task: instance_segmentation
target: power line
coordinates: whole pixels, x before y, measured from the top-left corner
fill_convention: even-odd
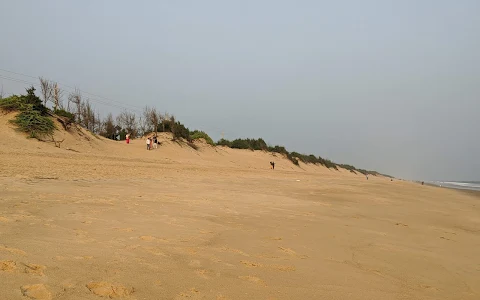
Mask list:
[[[127,107],[122,104],[110,103],[104,100],[102,100],[94,98],[88,98],[87,100],[99,103],[107,106],[114,107],[122,109],[131,110],[141,113],[141,109],[137,108],[131,108]],[[24,80],[7,76],[0,74],[0,78],[15,82],[31,85],[38,87],[40,87],[40,85],[39,84]],[[84,94],[88,94],[93,95],[93,94],[85,92],[79,89],[76,89]],[[28,77],[35,78],[37,77],[29,76]],[[75,88],[71,87],[69,88],[71,88],[75,90]],[[22,74],[18,73],[16,73],[20,75]],[[107,101],[111,101],[113,100],[109,100]],[[13,73],[15,72],[10,72]],[[62,85],[65,86],[67,85]]]
[[[1,74],[0,73],[0,78],[12,81],[26,84],[30,84],[35,86],[39,86],[40,85],[31,82],[20,79],[15,78],[6,76]]]
[[[2,78],[8,80],[25,84],[27,84],[39,87],[41,85],[32,82],[19,79],[5,76],[0,74],[0,78]],[[98,99],[93,99],[89,98],[86,100],[90,100],[108,106],[124,109],[126,109],[128,108],[120,105],[119,105],[106,102]]]
[[[95,102],[104,105],[108,107],[113,107],[126,110],[134,111],[141,114],[143,111],[143,109],[139,107],[133,105],[127,104],[104,97],[91,93],[81,90],[75,87],[58,82],[59,85],[69,88],[71,90],[65,89],[66,91],[72,92],[76,90],[80,91],[81,93],[93,96],[94,98],[88,98],[87,100]],[[6,75],[0,74],[0,78],[16,82],[35,86],[41,88],[40,84],[25,80],[8,76]],[[38,77],[8,70],[0,68],[0,72],[1,71],[21,76],[32,78],[37,80],[40,78]],[[221,129],[217,128],[211,128],[211,131],[218,133],[222,133],[223,138],[223,133]],[[99,98],[104,99],[104,100],[97,99]],[[132,107],[126,107],[130,105]],[[113,102],[115,103],[108,103]]]
[[[111,99],[95,94],[88,92],[72,86],[60,82],[56,82],[60,85],[65,87],[70,88],[75,90],[76,89],[82,92],[82,93],[106,100],[107,101],[113,102],[123,106],[123,108],[127,109],[135,108],[133,109],[138,109],[139,112],[143,109],[134,105],[124,103]],[[0,71],[6,72],[26,77],[38,79],[40,77],[37,77],[30,75],[25,74],[12,71],[0,68]],[[128,106],[130,107],[132,108],[128,108]]]

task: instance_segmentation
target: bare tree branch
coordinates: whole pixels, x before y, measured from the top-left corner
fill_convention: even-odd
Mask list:
[[[117,117],[117,124],[128,133],[133,137],[137,137],[139,132],[139,129],[136,116],[133,112],[124,111],[119,115]]]
[[[81,121],[81,109],[82,97],[81,93],[79,89],[75,88],[75,90],[69,94],[68,99],[67,110],[75,114],[77,122],[80,123]],[[75,106],[71,108],[70,109],[70,104],[71,103]]]
[[[52,81],[53,89],[53,95],[52,97],[54,105],[54,109],[55,111],[60,108],[60,109],[63,108],[63,104],[61,103],[61,99],[63,95],[63,90],[61,90],[56,82],[54,84]]]
[[[40,77],[39,79],[40,81],[41,91],[44,103],[44,106],[46,106],[48,101],[51,101],[53,94],[53,84],[48,80],[44,78]]]

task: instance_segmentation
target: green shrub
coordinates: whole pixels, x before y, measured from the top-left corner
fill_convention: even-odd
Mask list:
[[[21,110],[22,104],[21,97],[17,96],[18,95],[14,95],[9,97],[1,99],[0,100],[0,107],[3,111],[8,112],[16,111]]]
[[[338,169],[337,165],[333,162],[327,159],[322,159],[324,158],[319,157],[319,160],[323,161],[321,163],[321,164],[330,169],[331,168],[336,169],[334,170],[338,170]]]
[[[287,155],[288,153],[288,152],[285,147],[276,145],[277,146],[272,147],[268,147],[268,151],[278,153]]]
[[[47,112],[47,108],[42,104],[42,100],[37,96],[35,94],[35,89],[32,85],[32,87],[28,89],[26,89],[27,93],[26,95],[22,95],[20,96],[22,104],[31,105],[31,109],[35,111],[38,111],[41,115],[45,115]]]
[[[194,130],[190,135],[190,139],[192,140],[201,139],[201,138],[205,139],[206,142],[211,145],[214,146],[215,144],[211,138],[208,134],[202,131]]]
[[[174,126],[173,130],[174,139],[177,139],[182,138],[186,140],[188,141],[186,142],[191,142],[190,133],[189,129],[186,127],[181,123],[177,121]]]
[[[67,119],[68,123],[74,123],[75,121],[75,116],[74,114],[69,112],[62,109],[58,109],[54,111],[55,114],[59,116],[63,117]]]
[[[218,146],[224,146],[231,147],[232,143],[231,141],[225,139],[221,139],[215,144]]]
[[[366,175],[370,174],[369,171],[362,169],[357,169],[357,171],[366,176]]]
[[[18,96],[16,95],[0,100],[0,108],[5,111],[21,111],[11,122],[17,126],[22,131],[28,133],[32,137],[39,138],[46,135],[51,135],[55,129],[55,126],[52,120],[46,115],[47,109],[42,103],[41,99],[34,94],[36,88],[32,87],[26,90],[28,94]]]
[[[287,157],[292,163],[298,166],[299,166],[299,159],[297,157],[293,156],[290,154],[288,154]]]
[[[269,148],[265,141],[261,138],[257,139],[237,139],[231,142],[231,143],[230,147],[233,148],[240,149],[261,150],[265,151]]]
[[[16,116],[11,122],[18,126],[20,130],[29,134],[33,138],[40,138],[40,137],[53,134],[54,129],[55,131],[55,126],[53,122],[50,118],[46,116],[42,116],[40,112],[31,108],[23,111]]]
[[[237,139],[231,142],[231,148],[238,149],[252,149],[247,141],[248,140],[241,139]]]

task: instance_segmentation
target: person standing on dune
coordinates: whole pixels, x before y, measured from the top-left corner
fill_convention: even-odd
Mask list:
[[[151,146],[151,143],[150,138],[147,138],[146,140],[147,150],[150,150]]]

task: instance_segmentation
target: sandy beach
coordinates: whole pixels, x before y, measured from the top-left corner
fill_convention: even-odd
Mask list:
[[[200,144],[198,150],[170,141],[168,135],[162,135],[159,149],[147,152],[144,140],[134,140],[129,145],[100,138],[83,131],[74,134],[59,132],[59,138],[66,138],[59,149],[48,143],[26,139],[8,125],[9,116],[1,116],[0,122],[0,299],[103,299],[107,298],[148,299],[480,299],[480,203],[479,193],[470,193],[371,176],[369,180],[344,170],[337,171],[310,165],[295,166],[285,158],[258,151],[236,150]],[[272,172],[268,163],[275,159],[276,169]]]

